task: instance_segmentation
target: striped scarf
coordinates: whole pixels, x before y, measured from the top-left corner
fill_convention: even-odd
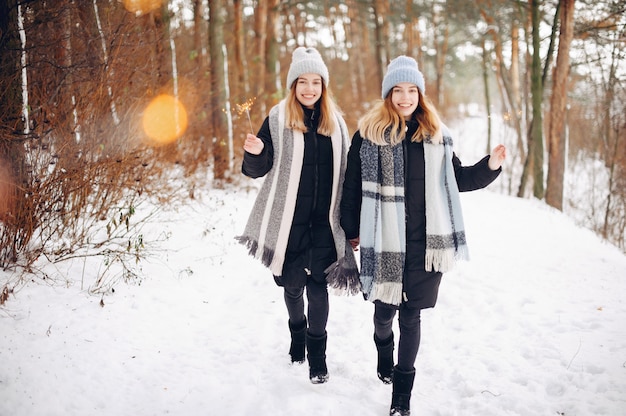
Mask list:
[[[248,247],[250,255],[260,260],[276,276],[282,276],[287,244],[294,214],[304,155],[304,133],[285,128],[285,99],[270,110],[269,123],[274,151],[274,164],[267,174],[256,199],[243,234],[236,237],[238,241]],[[337,253],[337,261],[327,269],[327,280],[332,287],[345,290],[350,293],[357,293],[359,288],[358,270],[353,252],[340,225],[340,214],[339,205],[345,174],[349,141],[347,127],[342,117],[336,113],[334,117],[335,127],[331,140],[333,151],[333,172],[332,189],[329,219]]]
[[[394,146],[378,146],[365,138],[360,149],[362,176],[362,202],[360,226],[361,261],[361,286],[365,297],[372,302],[378,300],[386,304],[399,305],[402,301],[402,285],[406,252],[404,147],[402,142]],[[452,163],[452,139],[444,126],[441,134],[424,140],[426,221],[426,244],[425,267],[427,271],[434,270],[444,272],[451,270],[457,259],[467,259],[468,255],[458,188]],[[408,253],[413,256],[421,253]]]

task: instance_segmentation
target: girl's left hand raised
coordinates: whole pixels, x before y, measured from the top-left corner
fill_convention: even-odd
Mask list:
[[[488,165],[491,170],[497,170],[500,168],[506,157],[506,148],[503,144],[498,144],[492,151],[489,158]]]

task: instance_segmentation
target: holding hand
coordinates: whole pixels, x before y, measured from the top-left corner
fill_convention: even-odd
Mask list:
[[[495,147],[492,151],[489,158],[488,165],[491,170],[496,170],[500,168],[506,157],[506,147],[501,144]]]
[[[259,155],[263,151],[264,145],[263,141],[256,136],[250,133],[248,133],[244,142],[244,146],[243,147],[245,151],[254,155]]]
[[[353,250],[354,251],[358,251],[358,247],[360,242],[360,238],[359,237],[355,237],[357,238],[349,239],[349,242]]]

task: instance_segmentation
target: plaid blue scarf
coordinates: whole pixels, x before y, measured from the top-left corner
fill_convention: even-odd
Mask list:
[[[392,146],[378,146],[365,138],[360,149],[362,176],[362,202],[360,228],[361,260],[360,280],[364,296],[371,301],[379,300],[387,304],[398,305],[402,302],[402,285],[406,252],[404,147],[402,143]],[[451,270],[457,258],[467,259],[468,255],[458,188],[452,163],[452,140],[445,126],[435,140],[429,136],[424,142],[426,215],[426,233],[427,237],[425,261],[427,271],[434,270],[444,272]],[[408,253],[413,256],[422,253]]]

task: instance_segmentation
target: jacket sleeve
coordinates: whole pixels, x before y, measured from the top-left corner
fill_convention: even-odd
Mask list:
[[[269,117],[267,117],[257,135],[264,143],[263,151],[258,156],[245,151],[244,152],[242,167],[242,173],[247,176],[253,178],[258,178],[267,174],[273,165],[274,152],[269,125]]]
[[[348,239],[359,237],[360,217],[362,192],[361,169],[360,150],[363,139],[358,131],[353,136],[349,150],[341,203],[340,202],[341,217],[340,221],[343,228]]]
[[[494,181],[498,177],[501,172],[501,168],[495,171],[490,169],[488,165],[489,157],[488,155],[472,166],[463,166],[459,158],[453,152],[453,163],[456,179],[460,192],[474,191],[475,190],[484,188]]]

